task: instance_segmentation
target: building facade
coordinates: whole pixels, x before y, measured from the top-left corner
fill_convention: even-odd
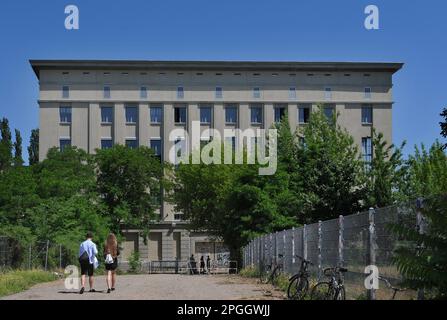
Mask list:
[[[31,65],[39,79],[40,135],[39,159],[43,160],[50,148],[72,145],[92,153],[97,149],[110,147],[114,144],[124,144],[130,147],[149,146],[164,160],[169,159],[169,151],[176,142],[168,140],[170,132],[176,128],[191,129],[193,121],[199,121],[201,131],[212,128],[221,132],[225,129],[268,128],[287,112],[291,129],[305,126],[310,114],[320,104],[324,104],[324,112],[329,116],[335,113],[337,123],[346,128],[358,145],[366,161],[372,158],[371,128],[383,133],[387,142],[392,142],[393,74],[403,66],[399,63],[229,62],[193,61],[87,61],[31,60]],[[152,226],[149,240],[146,245],[139,236],[137,230],[128,230],[124,259],[132,250],[139,250],[142,258],[150,261],[182,259],[186,260],[190,254],[210,254],[214,260],[227,256],[224,247],[201,234],[189,232],[181,213],[175,212],[170,204],[164,203],[160,209],[160,222]]]

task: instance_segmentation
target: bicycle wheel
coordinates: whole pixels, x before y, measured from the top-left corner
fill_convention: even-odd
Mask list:
[[[332,300],[333,298],[333,291],[331,286],[329,282],[320,282],[312,288],[311,295],[311,300]]]
[[[344,286],[343,286],[339,288],[337,293],[335,295],[334,300],[346,300],[346,295]]]
[[[292,279],[289,284],[287,292],[288,298],[292,300],[302,300],[305,296],[307,293],[309,285],[308,279],[304,277],[300,276],[297,277]]]

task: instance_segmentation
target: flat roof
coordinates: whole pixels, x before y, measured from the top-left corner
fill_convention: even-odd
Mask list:
[[[95,69],[106,70],[195,70],[200,71],[211,70],[246,71],[285,71],[289,72],[308,71],[354,71],[377,72],[390,72],[395,73],[403,67],[404,63],[376,62],[309,62],[265,61],[157,61],[127,60],[29,60],[30,63],[38,79],[40,75],[40,70],[93,70]]]

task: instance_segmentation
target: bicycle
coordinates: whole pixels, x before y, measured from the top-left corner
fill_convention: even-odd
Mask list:
[[[346,300],[346,294],[344,285],[343,274],[349,271],[345,268],[337,267],[332,268],[326,268],[323,272],[324,275],[329,278],[329,281],[321,281],[316,284],[313,288],[311,292],[311,300]]]
[[[310,273],[308,270],[308,266],[313,265],[310,261],[303,258],[297,255],[295,256],[301,260],[301,264],[299,272],[291,277],[289,280],[289,284],[287,292],[288,299],[295,300],[303,300],[306,295],[308,291],[309,287],[309,283]]]
[[[379,276],[379,278],[378,279],[384,282],[389,289],[393,290],[393,294],[390,300],[395,300],[395,298],[398,292],[403,292],[408,290],[404,288],[399,288],[392,286],[388,279]]]
[[[276,285],[277,280],[283,269],[283,264],[281,263],[275,263],[270,265],[266,265],[260,273],[260,282],[266,284],[270,282],[272,285]],[[282,259],[283,255],[279,254],[277,258]]]

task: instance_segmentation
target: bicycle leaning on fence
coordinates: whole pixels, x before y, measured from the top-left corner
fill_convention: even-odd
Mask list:
[[[330,281],[319,281],[313,288],[311,292],[311,300],[346,300],[346,294],[344,284],[343,274],[349,271],[346,268],[336,267],[324,269],[323,273]]]
[[[276,285],[279,276],[282,272],[283,268],[283,263],[281,262],[275,262],[269,265],[265,265],[260,272],[260,281],[265,284],[270,283],[273,285]],[[284,255],[280,254],[279,253],[278,258],[282,260],[283,256]]]
[[[287,291],[288,299],[295,300],[303,300],[306,295],[308,291],[309,287],[309,283],[310,273],[308,270],[308,265],[313,265],[311,261],[307,260],[300,256],[296,255],[296,259],[297,258],[301,260],[301,264],[299,272],[291,277],[289,280],[289,285]]]

